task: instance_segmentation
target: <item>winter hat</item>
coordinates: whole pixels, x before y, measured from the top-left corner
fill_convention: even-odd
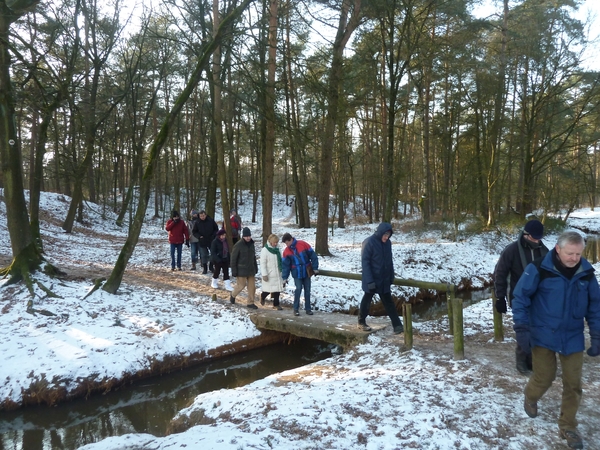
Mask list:
[[[193,209],[190,214],[191,214],[192,217],[196,215],[198,215],[198,211],[194,209]]]
[[[249,228],[248,227],[244,227],[242,233],[242,237],[247,237],[251,236],[251,232]]]
[[[225,229],[221,229],[217,232],[216,236],[217,235],[218,238],[220,236],[226,234],[226,230]]]
[[[534,219],[526,223],[524,228],[524,232],[528,234],[533,238],[538,240],[543,238],[544,228],[542,223],[538,220]]]
[[[171,216],[171,218],[180,217],[180,215],[178,211],[174,210],[173,209]]]

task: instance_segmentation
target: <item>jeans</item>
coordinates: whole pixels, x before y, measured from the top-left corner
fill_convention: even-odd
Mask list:
[[[182,248],[183,244],[179,243],[181,244],[170,244],[171,266],[172,270],[173,269],[177,266],[177,268],[181,269],[181,264]],[[175,262],[175,250],[177,253],[177,259]]]
[[[390,292],[383,294],[378,294],[389,318],[391,319],[392,325],[395,328],[401,325],[401,322]],[[361,301],[360,305],[358,322],[361,324],[365,324],[369,311],[372,299],[375,293],[365,292]]]
[[[204,265],[208,264],[210,255],[208,247],[203,246],[199,246],[199,250],[201,262]]]
[[[191,256],[192,263],[196,263],[198,260],[199,249],[199,245],[198,242],[190,242],[190,246]]]
[[[582,378],[583,352],[579,352],[568,355],[557,354],[561,364],[563,389],[560,416],[557,424],[561,430],[576,430],[577,426],[576,414],[581,401],[582,393]],[[525,397],[531,401],[537,402],[546,392],[556,377],[557,365],[556,352],[545,348],[536,346],[532,348],[533,364],[533,372],[525,389]]]
[[[311,289],[311,280],[310,276],[305,278],[293,278],[296,288],[294,294],[294,300],[293,307],[295,311],[299,310],[300,302],[300,298],[302,290],[304,288],[305,308],[306,311],[311,311],[310,295]]]

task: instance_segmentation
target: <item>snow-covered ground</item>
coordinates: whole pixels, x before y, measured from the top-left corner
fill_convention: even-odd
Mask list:
[[[445,319],[415,323],[415,349],[402,353],[401,338],[393,337],[389,329],[371,336],[368,342],[343,355],[269,377],[240,388],[201,394],[189,409],[181,412],[178,423],[200,423],[184,432],[162,437],[131,435],[110,438],[84,448],[91,450],[189,448],[220,449],[262,448],[297,449],[327,448],[336,449],[362,448],[377,449],[414,448],[440,449],[555,448],[560,382],[535,421],[527,418],[521,407],[524,379],[515,373],[510,355],[513,349],[510,316],[505,316],[506,342],[492,343],[491,309],[487,300],[465,309],[466,360],[454,362]],[[191,278],[174,272],[170,286],[160,289],[123,284],[115,296],[99,290],[84,298],[93,285],[91,277],[74,281],[56,280],[37,274],[36,279],[60,297],[53,298],[37,285],[33,307],[56,315],[28,314],[25,307],[30,297],[24,285],[0,286],[2,341],[0,345],[0,401],[23,402],[22,391],[37,383],[71,392],[82,379],[111,380],[148,368],[154,360],[170,355],[187,356],[261,334],[248,319],[247,309],[211,301],[210,296],[192,295],[184,288]],[[501,249],[516,237],[492,232],[474,235],[464,232],[457,243],[444,238],[440,231],[404,232],[415,218],[394,223],[393,249],[397,277],[463,285],[467,279],[475,289],[489,281]],[[78,268],[88,272],[113,267],[127,232],[114,224],[115,215],[97,205],[86,205],[84,226],[77,223],[72,234],[65,234],[60,227],[70,199],[60,195],[42,194],[42,231],[47,259],[58,267]],[[375,230],[377,224],[350,225],[345,229],[336,229],[330,236],[331,257],[320,257],[320,268],[337,271],[360,272],[360,243]],[[162,221],[149,219],[128,268],[141,273],[170,272],[169,249]],[[326,312],[357,306],[362,295],[359,282],[317,276],[312,291],[318,310]],[[298,230],[282,197],[275,197],[274,232],[281,236],[285,231],[314,245],[314,230]],[[580,418],[586,448],[600,448],[600,427],[585,418],[591,409],[585,393]],[[570,218],[569,226],[600,230],[599,212],[578,209]],[[586,390],[600,391],[597,361],[585,356]],[[470,359],[469,346],[504,354],[509,363],[500,367],[492,359]],[[250,200],[238,208],[245,226],[250,227],[260,252],[261,221],[250,223]],[[0,255],[11,256],[4,203],[0,203]],[[290,285],[282,298],[287,314],[294,295]],[[417,291],[412,288],[395,288],[398,295],[411,296]],[[194,274],[198,283],[209,285],[209,277]],[[546,246],[554,246],[557,234],[545,237]],[[189,267],[189,254],[184,247],[184,265]]]

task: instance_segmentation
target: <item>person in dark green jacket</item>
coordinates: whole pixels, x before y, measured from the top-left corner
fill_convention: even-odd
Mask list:
[[[247,286],[248,290],[248,302],[247,307],[251,309],[259,309],[254,303],[256,286],[255,283],[255,276],[258,272],[258,266],[257,262],[254,242],[251,236],[251,232],[248,227],[244,227],[242,233],[242,238],[234,245],[231,256],[231,268],[232,274],[236,279],[236,285],[230,296],[230,302],[235,303],[236,296]]]

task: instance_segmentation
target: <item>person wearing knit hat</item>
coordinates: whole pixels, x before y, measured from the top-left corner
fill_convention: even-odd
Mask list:
[[[502,314],[507,312],[507,303],[512,306],[512,302],[514,295],[514,290],[527,265],[537,259],[543,257],[548,253],[548,249],[542,241],[544,229],[543,224],[538,220],[534,219],[527,222],[520,233],[517,239],[506,247],[501,254],[494,271],[494,288],[496,297],[495,308],[498,313]],[[532,359],[531,350],[527,348],[523,349],[518,342],[515,349],[516,359],[516,369],[523,374],[528,374],[532,369]]]
[[[248,300],[247,307],[250,309],[259,309],[254,303],[256,286],[255,283],[255,276],[258,272],[258,266],[256,256],[255,245],[252,239],[250,228],[245,227],[242,231],[242,238],[233,247],[231,255],[231,268],[232,274],[236,279],[236,285],[233,291],[230,295],[230,302],[235,303],[236,296],[247,286],[248,292]]]
[[[211,245],[211,253],[210,257],[213,265],[213,273],[211,287],[215,289],[219,288],[218,283],[219,274],[222,270],[223,274],[223,280],[225,289],[231,292],[233,289],[229,275],[230,253],[225,229],[221,229],[217,232],[216,236]]]

